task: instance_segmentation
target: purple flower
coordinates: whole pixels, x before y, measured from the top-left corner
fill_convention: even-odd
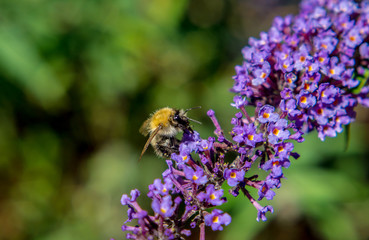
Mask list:
[[[150,191],[148,194],[149,197],[153,197],[155,195],[160,195],[164,196],[169,194],[173,189],[173,184],[170,178],[164,178],[164,183],[163,185],[161,179],[155,179],[153,184],[148,186]]]
[[[162,198],[163,199],[154,198],[152,202],[152,208],[155,212],[159,214],[163,217],[171,217],[173,214],[175,210],[175,207],[172,206],[172,200],[170,195],[167,195]]]
[[[336,57],[332,57],[328,65],[322,67],[322,72],[326,75],[336,80],[341,80],[341,75],[344,71],[344,65],[341,63],[339,63],[339,59]]]
[[[344,41],[348,47],[353,48],[354,48],[362,43],[363,39],[360,34],[359,29],[356,27],[354,27],[348,32],[346,36],[344,36]]]
[[[271,191],[271,186],[269,186],[268,181],[265,181],[260,188],[259,187],[258,194],[259,196],[258,201],[262,200],[264,197],[268,200],[272,200],[275,195],[275,193],[272,189]]]
[[[214,231],[219,230],[219,231],[223,230],[222,224],[223,225],[229,225],[231,221],[231,218],[229,214],[225,213],[223,213],[223,211],[216,209],[215,208],[212,212],[212,213],[205,215],[205,222],[206,226],[211,226],[212,230]]]
[[[267,220],[266,216],[265,216],[268,211],[272,213],[273,213],[274,209],[273,211],[273,207],[268,205],[268,206],[258,209],[257,220],[259,222],[261,218],[262,221],[266,221]]]
[[[243,126],[238,126],[238,125],[234,127],[232,132],[233,136],[233,140],[239,143],[242,143],[247,145],[251,147],[255,147],[255,144],[263,141],[262,133],[256,133],[256,128],[254,124],[252,124],[254,123]]]
[[[275,67],[278,70],[280,70],[286,73],[288,73],[292,71],[294,66],[294,62],[292,57],[287,55],[287,57],[283,59],[278,59],[277,63]]]
[[[270,72],[270,65],[268,62],[264,62],[261,67],[262,68],[256,67],[255,68],[254,72],[253,70],[254,79],[252,79],[252,85],[257,86],[265,82],[265,79],[269,76]]]
[[[247,105],[247,103],[246,99],[241,97],[242,96],[236,95],[233,99],[234,103],[231,103],[231,107],[232,106],[238,109],[242,106],[244,106],[246,103]]]
[[[361,57],[364,58],[369,59],[369,44],[366,42],[362,44],[359,49]]]
[[[327,124],[330,118],[333,117],[335,112],[332,110],[328,108],[324,107],[324,105],[319,103],[312,108],[310,112],[312,116],[314,116],[315,119],[319,125],[323,125]]]
[[[287,120],[283,119],[279,119],[276,123],[271,123],[268,128],[269,136],[268,134],[268,139],[269,143],[274,144],[275,144],[279,141],[287,140],[290,134],[288,130],[285,130],[287,126]]]
[[[203,202],[204,201],[211,204],[215,206],[222,205],[226,200],[222,198],[223,194],[223,190],[222,189],[216,190],[213,184],[211,184],[206,187],[206,192],[200,192],[197,197],[198,197],[199,200]]]
[[[275,156],[278,157],[282,158],[286,158],[288,159],[290,153],[293,149],[294,147],[293,143],[287,142],[283,142],[274,145]]]
[[[139,190],[135,189],[130,192],[131,198],[129,198],[127,194],[123,194],[121,198],[121,204],[123,205],[127,205],[131,203],[136,201],[136,200],[140,194]]]
[[[328,104],[332,104],[335,100],[336,97],[340,92],[338,88],[328,83],[324,83],[320,85],[318,90],[319,96],[319,100],[323,103]]]
[[[288,87],[292,88],[296,86],[295,83],[296,79],[297,81],[297,76],[293,73],[288,73],[284,75],[285,79],[287,83]],[[292,96],[288,96],[289,99]],[[284,96],[283,98],[285,98]],[[283,93],[283,90],[282,91]]]
[[[332,126],[328,125],[323,125],[325,126],[319,126],[317,127],[318,135],[318,137],[322,140],[320,141],[324,141],[326,136],[332,137],[336,137],[337,134],[335,130]]]
[[[272,177],[277,177],[277,178],[282,176],[282,167],[287,168],[290,166],[290,161],[286,158],[274,158],[266,162],[262,165],[262,169],[266,171],[271,170],[272,170],[271,175],[272,173]]]
[[[279,119],[279,115],[277,113],[273,113],[275,108],[273,106],[267,105],[265,105],[259,110],[258,119],[261,123],[274,122],[275,122]]]
[[[228,185],[232,187],[237,185],[240,182],[244,180],[245,172],[245,171],[241,169],[242,170],[232,169],[226,169],[224,172],[224,177],[227,181]]]
[[[294,60],[294,66],[295,70],[299,71],[306,67],[308,64],[311,59],[312,61],[312,56],[309,55],[309,50],[307,46],[308,45],[302,44],[299,49],[299,51],[296,51],[293,56]]]
[[[185,166],[184,169],[185,177],[195,183],[199,185],[205,184],[208,180],[206,175],[204,175],[204,172],[202,168],[198,166],[196,166],[196,171],[195,171],[190,167]]]
[[[253,123],[252,124],[246,125],[245,128],[246,145],[253,147],[255,147],[255,144],[263,141],[263,134],[261,133],[256,133],[256,128]]]
[[[300,107],[304,108],[308,108],[314,106],[316,103],[316,97],[311,94],[305,90],[301,90],[299,94],[296,97],[296,98],[298,101]]]

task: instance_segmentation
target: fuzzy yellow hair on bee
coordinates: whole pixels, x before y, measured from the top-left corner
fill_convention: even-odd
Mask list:
[[[186,109],[188,110],[169,108],[171,107],[164,107],[156,111],[144,122],[139,131],[145,136],[150,135],[143,149],[139,159],[140,160],[150,143],[158,156],[168,158],[173,153],[178,153],[180,141],[175,137],[178,132],[185,131],[192,133],[193,131],[190,125],[189,120],[196,121],[189,118],[186,115],[188,111],[195,108]]]

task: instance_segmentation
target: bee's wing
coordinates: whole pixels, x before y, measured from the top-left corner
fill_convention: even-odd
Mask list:
[[[157,134],[162,127],[162,125],[158,125],[160,126],[158,127],[151,133],[149,138],[146,143],[141,153],[139,160],[140,161],[143,155],[147,149],[152,140]],[[141,129],[140,130],[141,132]]]
[[[151,120],[151,118],[150,118],[146,120],[142,125],[139,130],[139,132],[145,136],[147,136],[149,133],[149,124]]]

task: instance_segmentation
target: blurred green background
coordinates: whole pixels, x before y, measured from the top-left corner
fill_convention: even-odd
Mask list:
[[[201,121],[202,125],[195,124],[194,128],[205,138],[213,135],[213,127],[205,113],[212,107],[226,132],[230,131],[230,120],[236,110],[230,107],[233,96],[228,90],[233,84],[234,66],[242,62],[241,50],[250,36],[259,37],[259,32],[268,30],[274,16],[298,13],[298,1],[278,0],[112,0],[105,1],[89,0],[1,0],[0,8],[0,239],[24,240],[29,239],[45,240],[80,239],[124,239],[125,234],[119,229],[126,218],[126,208],[120,205],[120,196],[134,188],[140,189],[143,197],[139,200],[143,206],[150,207],[146,197],[147,185],[159,178],[167,165],[149,149],[139,164],[138,158],[146,139],[137,132],[141,124],[154,109],[166,106],[181,108],[203,106],[201,110],[192,110],[190,117]],[[344,152],[345,140],[343,134],[337,138],[320,142],[315,134],[309,135],[306,141],[296,148],[302,156],[285,171],[286,179],[272,202],[262,202],[274,205],[275,211],[264,224],[256,222],[256,211],[245,198],[228,196],[229,202],[224,208],[233,216],[233,222],[223,232],[210,235],[215,239],[351,239],[369,239],[369,211],[368,110],[358,109],[358,121],[353,125],[348,151]],[[192,238],[198,240],[198,234],[194,232]]]

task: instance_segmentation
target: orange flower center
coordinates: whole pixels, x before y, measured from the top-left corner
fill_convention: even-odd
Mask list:
[[[275,161],[275,163],[274,161],[272,165],[275,166],[280,164],[280,162],[279,161]]]
[[[304,85],[304,89],[309,90],[310,88],[310,84],[306,83]]]
[[[276,127],[273,131],[274,136],[275,135],[278,135],[280,131],[280,129],[279,131]]]

